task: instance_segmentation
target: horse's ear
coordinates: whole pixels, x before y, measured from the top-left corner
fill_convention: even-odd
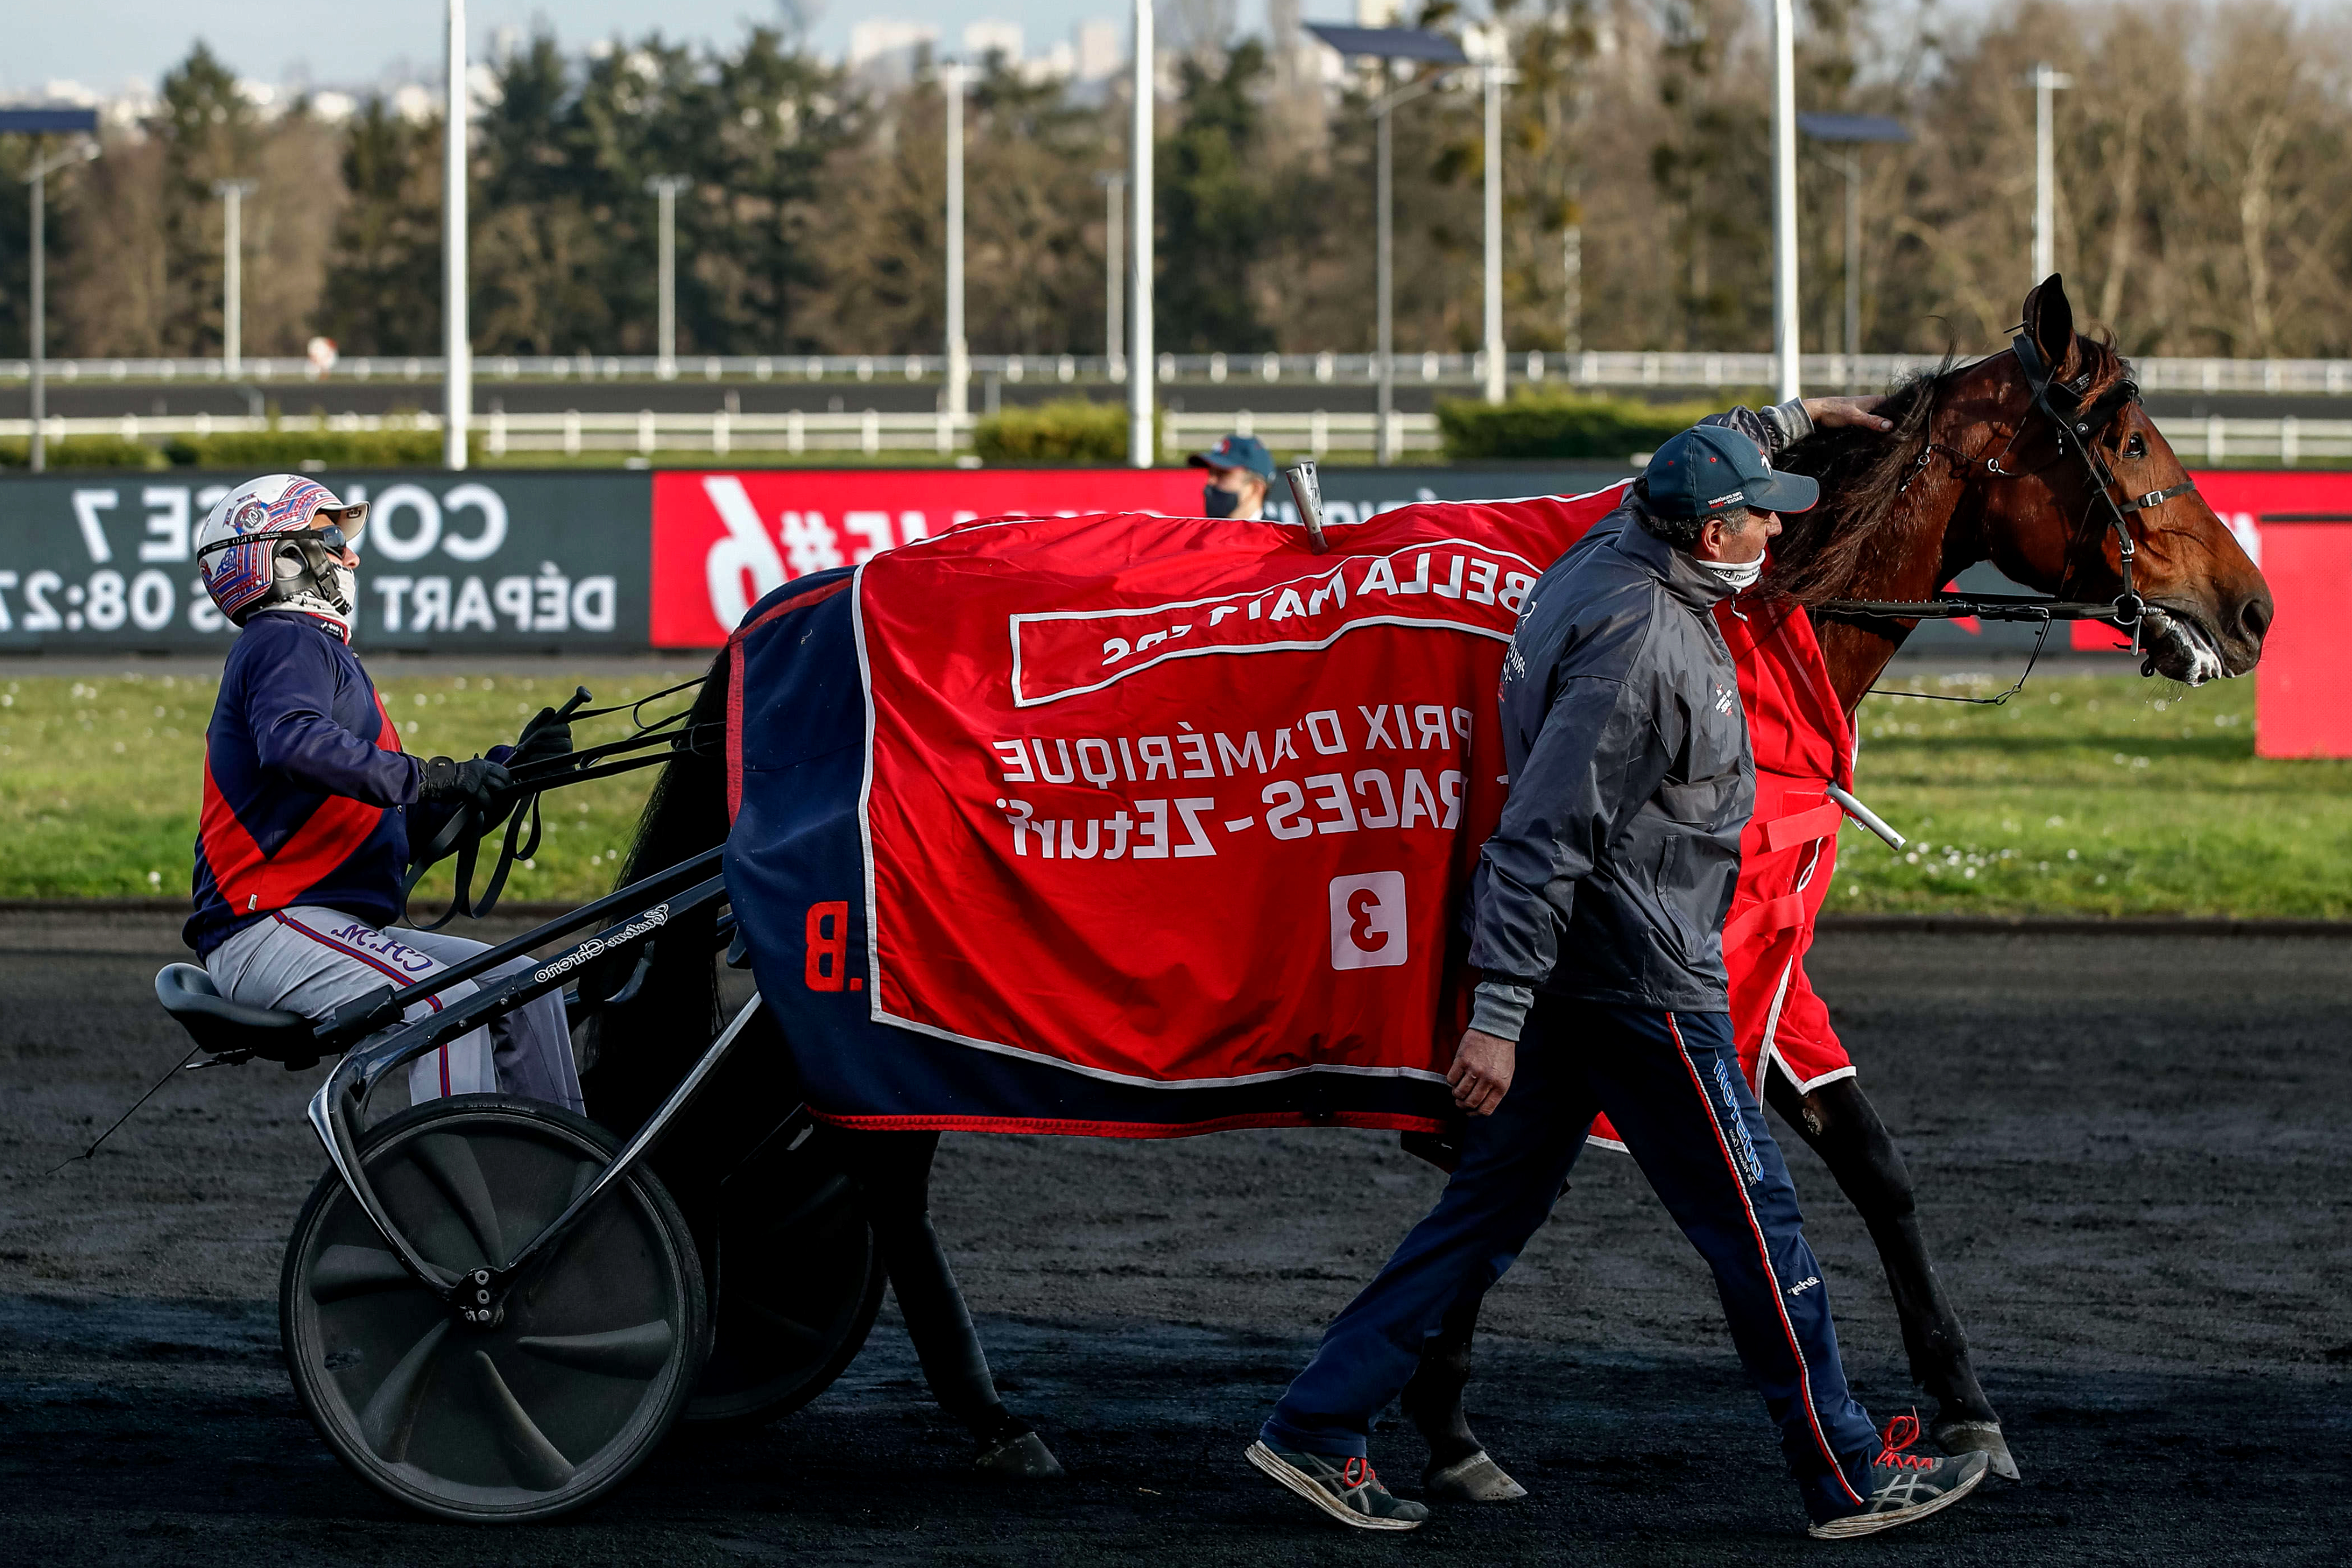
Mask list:
[[[2054,374],[2063,376],[2074,350],[2075,332],[2072,308],[2060,274],[2054,273],[2031,289],[2024,302],[2022,318],[2025,331]]]

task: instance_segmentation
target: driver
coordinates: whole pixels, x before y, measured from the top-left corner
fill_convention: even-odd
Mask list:
[[[183,931],[223,997],[320,1019],[387,984],[407,989],[487,947],[456,935],[385,928],[398,916],[412,844],[427,842],[456,810],[474,808],[488,832],[513,807],[516,791],[506,766],[569,753],[570,729],[544,709],[517,744],[468,761],[407,756],[366,671],[350,647],[364,503],[346,504],[313,479],[278,473],[236,487],[212,509],[198,531],[195,552],[208,595],[240,632],[229,651],[207,734],[202,810],[193,879],[194,911]],[[583,1110],[561,994],[550,993],[417,1058],[409,1070],[411,1102],[460,1093],[499,1091]],[[472,983],[459,983],[406,1009],[412,1020],[474,994]],[[494,979],[530,968],[527,956],[490,972]]]

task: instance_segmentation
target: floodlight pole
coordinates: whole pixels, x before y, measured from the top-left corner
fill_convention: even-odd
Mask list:
[[[468,465],[467,430],[471,408],[471,373],[467,276],[467,153],[468,144],[465,0],[446,0],[444,202],[445,467],[451,471],[464,470]]]
[[[1433,78],[1389,91],[1392,69],[1389,58],[1380,58],[1381,95],[1373,105],[1376,132],[1376,368],[1378,390],[1378,428],[1376,434],[1376,462],[1384,466],[1395,462],[1393,405],[1393,249],[1392,113],[1395,109],[1434,89],[1443,78]]]
[[[45,196],[47,175],[76,163],[95,160],[103,150],[95,139],[87,139],[47,159],[39,158],[37,135],[34,163],[24,180],[29,189],[30,216],[28,328],[30,431],[28,440],[29,471],[45,472],[46,366],[46,319]]]
[[[657,375],[666,380],[676,375],[676,261],[675,220],[677,195],[693,185],[690,176],[673,174],[648,176],[643,188],[657,197]]]
[[[2054,174],[2053,92],[2074,85],[2071,75],[2057,70],[2046,62],[2037,62],[2026,81],[2036,92],[2036,128],[2035,196],[2032,246],[2032,284],[2037,285],[2056,271],[2054,253]]]
[[[1376,108],[1376,353],[1378,384],[1376,462],[1383,467],[1394,461],[1391,438],[1393,404],[1392,304],[1392,162],[1391,66],[1384,58],[1380,66],[1382,95]]]
[[[37,160],[28,183],[31,192],[30,268],[30,430],[28,446],[29,471],[45,472],[46,363],[45,282],[45,184],[49,164]]]
[[[1775,69],[1772,146],[1774,163],[1774,341],[1779,401],[1789,402],[1802,395],[1799,312],[1799,272],[1792,0],[1774,0],[1774,49]]]
[[[1486,30],[1481,73],[1485,101],[1484,183],[1484,339],[1486,356],[1484,388],[1486,402],[1502,403],[1507,395],[1506,353],[1504,340],[1502,282],[1502,148],[1501,112],[1504,89],[1515,75],[1507,65],[1507,40],[1500,24]]]
[[[964,101],[971,68],[963,62],[943,62],[939,68],[944,94],[947,175],[946,209],[946,320],[945,344],[947,407],[950,416],[959,421],[969,414],[970,365],[965,324],[965,251]]]
[[[1124,204],[1127,177],[1123,173],[1108,172],[1097,174],[1096,181],[1106,188],[1106,357],[1114,373],[1122,361],[1124,338],[1124,274],[1123,244]]]
[[[224,202],[224,374],[232,378],[241,375],[241,199],[257,190],[257,182],[248,179],[224,179],[212,182],[211,192]]]
[[[1153,271],[1154,268],[1154,201],[1153,182],[1155,68],[1153,59],[1153,0],[1136,0],[1133,8],[1133,61],[1129,182],[1133,193],[1132,314],[1129,384],[1130,466],[1140,468],[1152,467],[1157,458],[1157,434],[1154,417]]]
[[[1860,283],[1859,273],[1860,242],[1859,192],[1861,171],[1858,154],[1849,150],[1843,162],[1845,179],[1844,247],[1844,320],[1845,387],[1850,395],[1859,392],[1860,317]]]

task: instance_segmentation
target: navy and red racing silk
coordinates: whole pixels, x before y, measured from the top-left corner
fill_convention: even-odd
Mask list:
[[[400,908],[400,883],[410,860],[408,805],[417,797],[419,763],[400,750],[398,735],[364,668],[334,627],[299,613],[270,611],[253,616],[230,647],[207,737],[203,803],[194,875],[194,912],[184,929],[184,940],[202,956],[243,927],[282,909],[304,903],[335,909],[378,926],[391,922]],[[420,838],[439,826],[418,819]]]

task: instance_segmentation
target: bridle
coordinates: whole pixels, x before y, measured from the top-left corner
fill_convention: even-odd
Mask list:
[[[2031,391],[2031,410],[2047,417],[2059,449],[2049,464],[2021,472],[2003,465],[2028,426],[2022,419],[1998,454],[1979,459],[1934,440],[1931,407],[1927,440],[1896,491],[1900,496],[1941,451],[1962,475],[1979,465],[1988,475],[2002,478],[2028,478],[2061,462],[2071,448],[2081,462],[2117,542],[2122,592],[2111,602],[2075,601],[2052,596],[1939,594],[1922,601],[1839,599],[1815,605],[1816,612],[1851,620],[1917,620],[1972,617],[1994,621],[2040,623],[2045,639],[2050,623],[2057,621],[2103,621],[2131,631],[2131,652],[2137,655],[2147,605],[2136,590],[2136,545],[2130,524],[2132,514],[2151,510],[2195,489],[2193,479],[2138,496],[2119,496],[2120,482],[2096,449],[2095,442],[2125,409],[2140,402],[2139,386],[2126,376],[2085,404],[2081,392],[2062,383],[2029,334],[2021,331],[2010,343]],[[2070,559],[2066,578],[2075,570]]]

